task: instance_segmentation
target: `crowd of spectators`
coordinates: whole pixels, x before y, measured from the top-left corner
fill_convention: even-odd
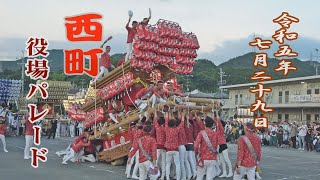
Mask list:
[[[262,145],[267,146],[273,146],[281,148],[293,148],[298,149],[303,151],[305,150],[310,152],[315,151],[320,152],[319,138],[320,140],[320,123],[312,122],[307,124],[299,122],[294,122],[290,123],[286,122],[272,122],[268,124],[268,128],[258,130],[257,133],[259,135]],[[232,143],[236,143],[238,139],[243,133],[243,129],[244,127],[242,123],[237,121],[228,121],[225,127],[225,131],[226,135],[228,141]]]

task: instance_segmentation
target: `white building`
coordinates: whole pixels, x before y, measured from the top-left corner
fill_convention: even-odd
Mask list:
[[[266,93],[263,98],[267,105],[267,107],[273,108],[274,112],[269,113],[263,115],[269,118],[269,121],[279,121],[277,122],[286,121],[291,122],[295,121],[310,122],[320,122],[320,75],[316,76],[311,76],[278,80],[264,81],[263,84],[267,87],[272,88],[272,92]],[[256,87],[256,82],[252,83],[224,86],[220,87],[229,91],[229,98],[223,106],[224,110],[228,110],[229,115],[237,114],[238,120],[252,120],[254,116],[259,114],[254,114],[249,111],[251,106],[255,101],[257,94],[250,93],[248,89]]]

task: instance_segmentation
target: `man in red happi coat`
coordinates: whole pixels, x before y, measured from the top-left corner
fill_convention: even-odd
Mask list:
[[[248,180],[255,180],[255,175],[256,167],[258,166],[261,159],[261,142],[259,138],[254,132],[254,125],[251,123],[246,123],[245,127],[244,128],[245,135],[240,137],[238,141],[238,153],[237,158],[236,171],[234,174],[234,180],[241,180],[244,175],[247,175]]]

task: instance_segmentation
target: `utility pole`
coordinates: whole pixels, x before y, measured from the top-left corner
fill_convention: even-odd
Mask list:
[[[319,66],[320,68],[320,65],[319,56],[320,58],[319,53],[319,49],[315,48],[314,51],[315,49],[315,56],[312,52],[311,50],[311,56],[310,60],[313,64],[313,67],[314,65],[316,71],[316,75],[319,75],[318,70]],[[314,61],[313,63],[313,59],[314,57]]]
[[[226,80],[223,80],[223,77],[227,76],[225,73],[225,71],[224,73],[221,67],[219,72],[220,78],[220,82],[218,83],[220,90],[221,101],[223,98],[222,99],[223,89],[220,87],[226,84]]]
[[[254,42],[256,37],[255,33],[254,31],[252,41]],[[255,50],[255,46],[252,46],[252,52],[256,53],[254,52],[257,52]]]
[[[186,78],[187,76],[187,82],[186,86],[187,88],[187,92],[189,92],[189,76],[187,74]]]
[[[22,80],[22,89],[21,90],[22,94],[21,92],[22,96],[21,96],[23,99],[24,95],[24,82],[25,74],[24,69],[25,65],[24,60],[24,52],[22,49],[22,72],[21,76]]]
[[[316,69],[316,75],[318,75],[318,67],[320,66],[319,61],[319,50],[317,49],[315,49],[316,53],[316,62],[318,62],[314,64],[314,65]]]
[[[24,69],[25,65],[24,60],[24,52],[25,51],[21,50],[22,54],[22,58],[21,56],[22,62],[17,64],[21,65],[21,79],[22,83],[21,92],[21,98],[25,97],[24,96],[24,84],[25,74]]]

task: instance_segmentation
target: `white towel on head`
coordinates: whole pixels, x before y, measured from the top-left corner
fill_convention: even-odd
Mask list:
[[[150,18],[152,13],[151,12],[151,8],[149,8],[149,16]]]
[[[133,16],[133,12],[134,11],[130,10],[128,12],[129,17],[132,17]]]

